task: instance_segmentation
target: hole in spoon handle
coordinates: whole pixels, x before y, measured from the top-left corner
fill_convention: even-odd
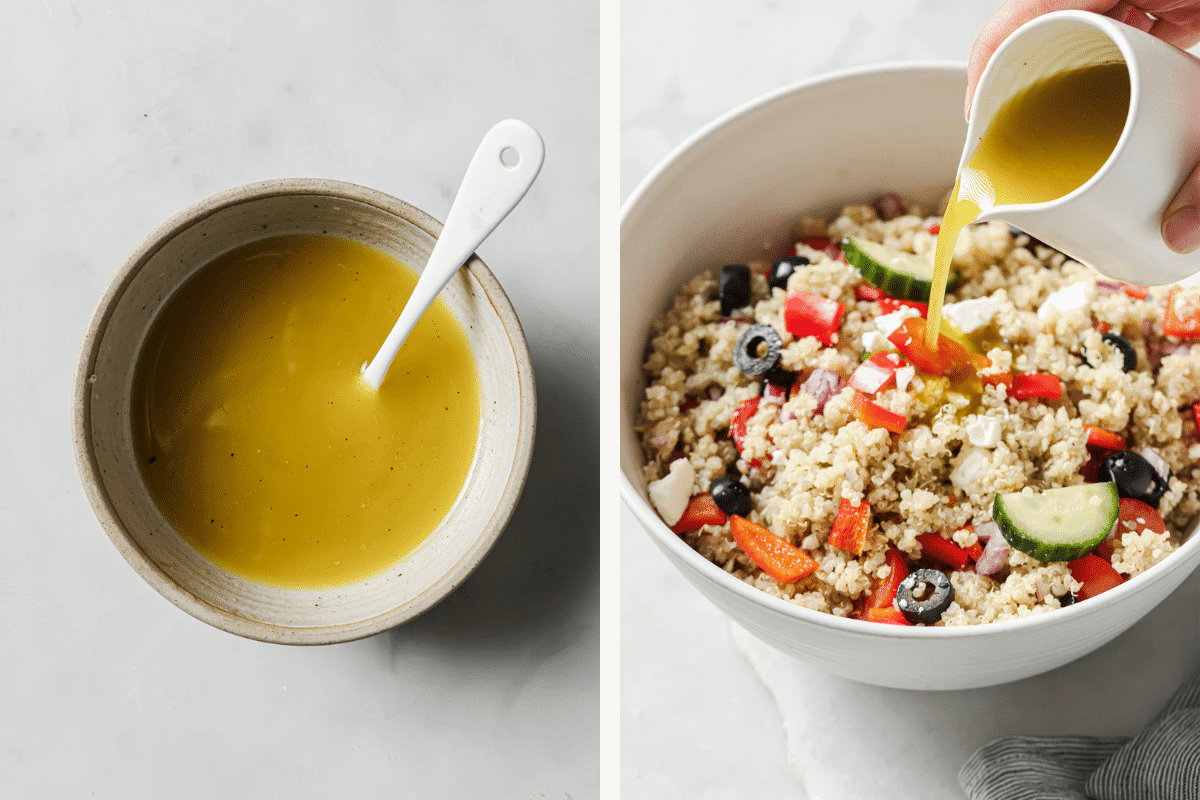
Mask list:
[[[519,120],[509,119],[496,124],[484,137],[472,158],[442,230],[409,300],[376,356],[363,370],[364,380],[373,388],[378,388],[397,353],[421,316],[457,271],[524,196],[540,170],[544,157],[544,145],[539,135],[531,126]]]

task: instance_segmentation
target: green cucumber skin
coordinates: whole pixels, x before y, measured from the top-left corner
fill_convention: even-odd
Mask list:
[[[1005,538],[1011,546],[1044,563],[1073,561],[1089,553],[1102,543],[1108,535],[1119,514],[1119,505],[1116,500],[1115,484],[1113,485],[1111,511],[1108,523],[1101,531],[1098,525],[1096,531],[1086,539],[1082,539],[1075,542],[1059,543],[1046,542],[1019,529],[1010,519],[1004,508],[1001,494],[996,495],[993,503],[992,516]]]
[[[930,281],[895,271],[879,263],[860,249],[853,237],[847,237],[841,242],[841,247],[848,263],[856,268],[867,282],[895,298],[928,303],[932,287]],[[958,280],[958,274],[951,270],[947,280],[947,291],[952,291]]]

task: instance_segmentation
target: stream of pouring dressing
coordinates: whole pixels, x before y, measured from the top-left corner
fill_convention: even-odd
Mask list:
[[[999,204],[1024,204],[1046,202],[1064,196],[1085,183],[1107,161],[1123,131],[1129,107],[1130,83],[1127,68],[1122,61],[1088,66],[1053,75],[1034,84],[1001,107],[958,176],[938,234],[926,329],[926,347],[936,350],[946,283],[958,233],[984,210]]]

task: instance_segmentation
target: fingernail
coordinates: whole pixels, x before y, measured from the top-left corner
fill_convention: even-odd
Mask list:
[[[1171,249],[1179,253],[1190,253],[1200,248],[1200,210],[1193,206],[1183,206],[1170,214],[1164,221],[1162,227],[1162,235],[1164,240]]]

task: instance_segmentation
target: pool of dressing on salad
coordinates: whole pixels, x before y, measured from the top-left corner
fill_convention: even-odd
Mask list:
[[[999,204],[1023,204],[1045,202],[1062,197],[1082,185],[1104,165],[1119,139],[1127,118],[1130,95],[1129,74],[1123,62],[1089,65],[1044,78],[1005,103],[992,120],[965,166],[960,170],[938,233],[926,328],[926,346],[936,350],[947,278],[959,231],[985,210]]]
[[[471,348],[463,329],[442,300],[437,300],[417,325],[377,391],[361,380],[360,367],[383,341],[415,285],[418,275],[394,258],[365,244],[327,235],[294,235],[268,238],[231,251],[202,268],[171,297],[155,319],[140,353],[131,400],[132,434],[144,482],[164,518],[204,557],[233,574],[268,585],[306,589],[345,585],[383,571],[420,545],[443,519],[461,492],[474,457],[480,417],[479,384]]]

